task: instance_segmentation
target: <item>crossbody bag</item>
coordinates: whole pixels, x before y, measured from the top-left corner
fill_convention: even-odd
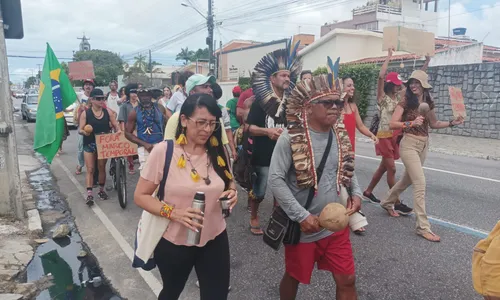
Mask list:
[[[281,207],[275,207],[263,235],[263,239],[266,244],[275,250],[279,250],[282,243],[288,245],[294,245],[300,242],[301,231],[299,222],[292,221]],[[333,132],[330,131],[326,148],[320,163],[316,171],[318,184],[319,184],[329,152],[330,152],[333,138]],[[315,193],[314,187],[310,187],[306,204],[304,207],[307,211],[310,206],[314,197]]]

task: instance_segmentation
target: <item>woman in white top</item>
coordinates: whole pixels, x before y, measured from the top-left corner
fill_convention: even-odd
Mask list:
[[[172,92],[170,88],[168,87],[164,87],[163,90],[163,97],[162,97],[157,101],[166,108],[167,105],[172,95]]]

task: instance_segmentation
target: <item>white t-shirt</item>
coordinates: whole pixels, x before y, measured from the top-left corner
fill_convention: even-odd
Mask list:
[[[167,105],[167,109],[174,113],[180,111],[183,104],[187,97],[186,97],[181,89],[173,94],[170,100]]]
[[[81,93],[77,93],[77,98],[80,103],[86,103],[88,102],[88,98],[90,97],[86,96],[84,92],[79,92]]]
[[[114,112],[118,114],[119,112],[119,108],[118,101],[120,98],[118,94],[114,95],[113,95],[110,93],[107,99],[107,107],[114,111]]]

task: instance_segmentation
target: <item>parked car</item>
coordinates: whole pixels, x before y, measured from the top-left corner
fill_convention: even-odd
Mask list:
[[[64,111],[64,117],[67,123],[68,127],[77,127],[78,125],[79,124],[74,124],[73,120],[74,118],[74,111],[77,107],[77,105],[78,104],[74,103],[73,104],[67,107]]]
[[[24,97],[22,102],[21,105],[21,112],[23,120],[27,120],[28,122],[37,120],[36,119],[38,102],[38,94],[29,94]]]
[[[25,93],[21,91],[14,91],[13,94],[14,97],[18,99],[21,99],[25,97]]]

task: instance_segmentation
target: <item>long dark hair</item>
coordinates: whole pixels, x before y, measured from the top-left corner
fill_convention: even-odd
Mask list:
[[[409,109],[417,109],[419,106],[419,101],[418,96],[413,93],[409,87],[412,80],[414,80],[419,81],[416,79],[410,79],[407,84],[408,84],[405,95],[406,103],[406,107]],[[424,88],[423,91],[423,99],[429,106],[431,110],[434,109],[434,102],[430,94],[429,89]]]
[[[230,173],[229,164],[221,139],[222,135],[223,125],[221,124],[212,134],[219,142],[217,147],[211,146],[209,138],[205,146],[206,146],[211,163],[214,169],[219,176],[225,183],[225,189],[228,188],[231,181],[226,175],[226,171]],[[193,94],[188,96],[181,108],[180,115],[185,115],[187,118],[192,116],[196,108],[206,108],[212,116],[213,115],[218,122],[222,116],[222,112],[218,105],[216,100],[211,96],[207,94]],[[176,139],[179,137],[183,130],[180,116],[176,132]],[[218,155],[222,157],[225,163],[225,167],[220,167],[217,160]]]
[[[350,75],[344,75],[346,76],[342,77],[342,84],[344,84],[345,80],[350,79],[354,82],[354,80],[352,76]],[[353,95],[353,96],[347,99],[347,102],[350,103],[356,103],[356,94]]]

